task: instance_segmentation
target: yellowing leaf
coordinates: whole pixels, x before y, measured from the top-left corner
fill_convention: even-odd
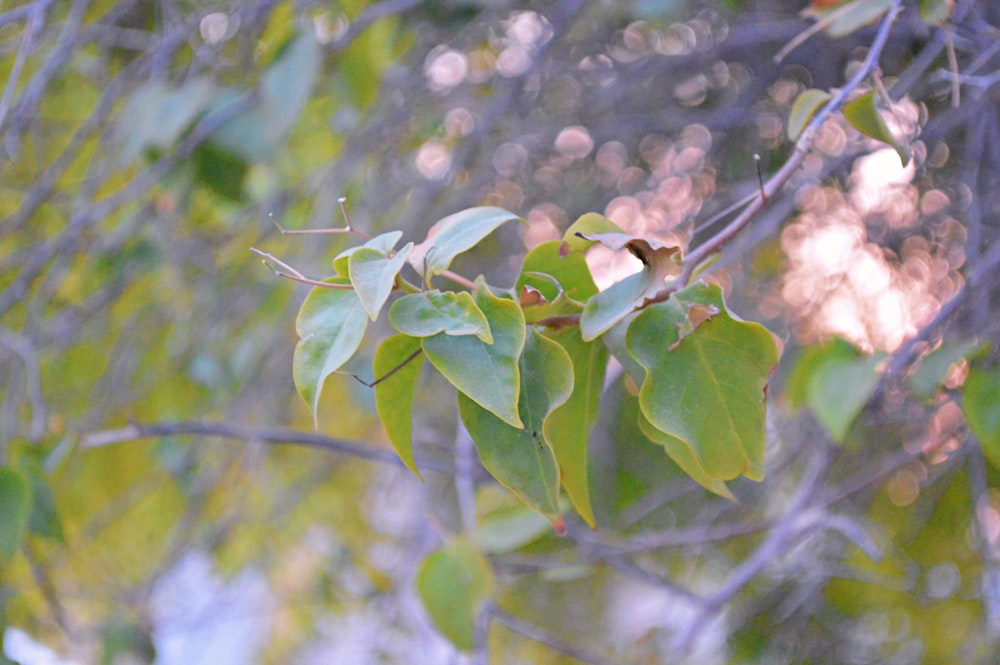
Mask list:
[[[863,134],[887,144],[896,150],[904,166],[911,160],[911,152],[908,146],[896,140],[888,128],[878,111],[876,105],[875,91],[871,91],[845,104],[843,111],[846,118],[853,127]]]
[[[572,362],[573,387],[571,395],[566,402],[551,412],[543,424],[545,439],[551,444],[561,472],[561,482],[578,514],[593,528],[596,524],[590,498],[590,489],[588,445],[590,430],[597,418],[608,358],[608,350],[600,341],[584,342],[578,327],[570,327],[566,329],[544,333],[563,348]]]
[[[799,94],[792,106],[787,125],[787,133],[789,140],[796,141],[816,112],[829,100],[830,96],[826,91],[815,89],[808,89]]]
[[[375,384],[376,409],[390,441],[402,461],[420,478],[420,474],[413,457],[412,438],[412,404],[424,359],[420,357],[412,358],[413,354],[421,350],[420,339],[399,334],[388,338],[381,343],[375,354],[373,366],[376,379],[387,377]]]

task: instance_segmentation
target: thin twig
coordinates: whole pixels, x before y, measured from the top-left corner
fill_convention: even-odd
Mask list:
[[[423,348],[419,348],[398,365],[382,376],[375,379],[371,382],[367,382],[357,375],[352,373],[351,376],[359,382],[369,388],[373,388],[382,382],[389,378],[402,369],[416,358],[423,352]]]
[[[826,105],[817,112],[800,136],[791,155],[783,166],[765,185],[757,198],[725,228],[694,250],[685,258],[683,270],[673,284],[654,296],[649,302],[659,302],[668,298],[675,290],[684,286],[689,282],[698,265],[723,248],[730,241],[743,230],[789,180],[811,151],[823,123],[834,113],[839,110],[853,92],[876,67],[881,53],[886,44],[893,25],[901,9],[902,0],[895,0],[884,18],[862,65],[842,89],[828,101]]]
[[[293,281],[317,287],[334,289],[351,290],[354,288],[352,284],[342,284],[320,281],[305,277],[298,271],[286,263],[278,259],[271,254],[251,247],[250,251],[262,257],[262,264],[267,267],[277,276]]]
[[[813,24],[790,40],[773,58],[775,63],[779,63],[791,52],[810,38],[830,25],[843,16],[853,11],[862,5],[872,2],[872,0],[854,0],[834,9],[820,17]]]
[[[618,665],[615,662],[585,650],[526,621],[497,608],[492,614],[493,619],[515,632],[531,640],[545,645],[553,650],[590,665]]]
[[[319,434],[286,429],[262,429],[222,422],[200,421],[178,421],[141,424],[137,422],[122,428],[89,433],[81,437],[80,445],[85,448],[93,448],[142,439],[172,436],[197,436],[216,437],[254,441],[277,445],[299,445],[398,466],[405,466],[393,452]],[[433,460],[417,460],[417,466],[451,476],[455,472],[452,467]]]

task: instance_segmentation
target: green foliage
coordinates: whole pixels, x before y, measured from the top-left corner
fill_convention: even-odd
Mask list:
[[[909,146],[895,138],[883,119],[877,108],[875,91],[871,90],[844,105],[843,111],[846,118],[851,125],[860,132],[865,135],[892,146],[897,152],[903,165],[908,164],[912,156]]]
[[[996,368],[977,368],[971,370],[962,391],[963,408],[970,428],[979,440],[986,457],[996,468],[1000,470],[1000,396],[1000,371]]]
[[[788,138],[793,141],[797,140],[814,115],[830,98],[830,94],[825,91],[816,89],[807,89],[797,97],[790,111],[786,130]]]
[[[32,500],[29,483],[22,473],[10,466],[0,467],[0,557],[7,558],[13,557],[19,549],[21,542],[28,529]]]
[[[458,648],[467,651],[473,650],[476,622],[479,612],[495,591],[496,582],[488,561],[478,549],[464,539],[455,539],[440,550],[430,555],[423,561],[417,574],[416,585],[427,611],[438,630]]]
[[[876,388],[880,378],[877,368],[885,354],[866,356],[844,339],[835,337],[821,346],[810,347],[799,360],[790,376],[786,394],[791,407],[809,406],[837,442],[843,443],[851,426]]]
[[[543,243],[527,255],[512,291],[490,286],[480,276],[472,291],[419,290],[400,275],[405,256],[427,278],[445,273],[455,255],[469,250],[503,223],[517,217],[497,208],[475,208],[448,216],[433,226],[422,244],[392,253],[400,234],[388,232],[336,257],[331,283],[354,290],[315,287],[301,308],[294,368],[297,387],[316,417],[324,379],[344,365],[358,348],[369,318],[376,319],[394,288],[406,292],[389,307],[388,320],[399,333],[381,344],[374,361],[376,404],[390,441],[406,465],[415,471],[410,420],[422,362],[412,362],[420,355],[457,389],[459,412],[486,469],[502,484],[561,530],[560,490],[565,490],[574,509],[590,526],[596,526],[590,492],[588,439],[596,418],[609,354],[602,335],[619,355],[627,355],[641,385],[641,430],[697,482],[718,495],[733,498],[724,482],[743,475],[758,481],[764,476],[766,386],[779,357],[776,342],[766,328],[731,316],[719,287],[698,283],[651,301],[680,270],[680,248],[620,233],[602,216],[584,215],[564,241]],[[644,263],[641,271],[598,293],[581,251],[594,242],[634,254]]]

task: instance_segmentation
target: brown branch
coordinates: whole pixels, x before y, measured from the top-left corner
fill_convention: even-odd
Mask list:
[[[405,466],[393,452],[319,434],[286,429],[262,429],[222,422],[200,421],[179,421],[143,424],[134,423],[122,428],[89,433],[81,436],[80,445],[84,448],[93,448],[143,439],[173,436],[201,436],[258,441],[274,445],[300,445],[401,467]],[[452,467],[433,460],[418,460],[417,464],[422,468],[449,475],[455,473]]]
[[[369,388],[373,388],[377,385],[389,378],[402,369],[416,358],[424,351],[422,347],[415,351],[398,365],[382,376],[375,379],[371,382],[367,382],[355,374],[349,374],[355,379],[362,384]]]

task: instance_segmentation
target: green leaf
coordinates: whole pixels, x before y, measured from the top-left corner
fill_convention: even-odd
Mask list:
[[[353,286],[371,320],[375,321],[394,288],[396,277],[404,265],[413,246],[410,242],[392,257],[374,248],[362,247],[350,255],[348,272]]]
[[[403,233],[400,231],[390,231],[371,238],[362,245],[347,248],[336,256],[333,261],[332,266],[336,274],[342,276],[349,276],[350,270],[349,266],[350,262],[350,257],[356,252],[363,249],[371,249],[385,256],[392,252],[395,246],[402,237]]]
[[[300,340],[295,349],[293,360],[293,376],[298,393],[309,406],[313,414],[314,423],[318,425],[318,405],[324,383],[328,376],[342,367],[353,355],[361,344],[367,326],[368,316],[354,289],[339,289],[315,287],[306,298],[299,312],[296,325]],[[332,284],[349,285],[349,280],[342,277],[335,277],[324,281]]]
[[[919,5],[920,13],[923,20],[930,25],[941,27],[950,16],[954,8],[954,0],[920,0]]]
[[[29,487],[32,498],[32,508],[29,523],[29,530],[33,534],[49,538],[60,543],[64,543],[64,534],[56,503],[47,476],[39,463],[35,462],[26,463],[22,461],[21,468],[29,483]]]
[[[32,498],[29,484],[26,478],[16,469],[9,467],[0,467],[0,557],[9,559],[15,555],[27,530],[31,513]]]
[[[951,367],[956,363],[977,353],[985,345],[975,339],[961,343],[953,344],[944,344],[940,347],[921,359],[918,367],[909,378],[909,384],[912,391],[917,395],[926,399],[932,399],[940,389]]]
[[[565,232],[562,239],[560,253],[565,254],[575,252],[582,253],[596,242],[580,236],[605,233],[624,233],[623,229],[606,217],[597,213],[586,213],[576,220]]]
[[[322,53],[319,44],[311,31],[303,31],[289,42],[261,77],[257,92],[257,104],[250,110],[222,126],[213,136],[213,140],[253,162],[260,162],[269,159],[296,122],[310,95],[320,70]],[[220,111],[236,97],[238,93],[230,92],[219,96],[215,109]]]
[[[489,563],[480,551],[464,539],[456,539],[426,558],[422,563],[416,575],[416,587],[429,616],[438,630],[460,650],[471,651],[475,646],[475,628],[478,615],[486,601],[492,597],[496,589],[496,581]]]
[[[424,361],[422,357],[411,358],[413,354],[421,350],[420,339],[399,334],[385,339],[376,350],[373,366],[376,379],[392,374],[375,385],[376,410],[390,441],[400,458],[417,476],[422,477],[413,459],[412,436],[412,412],[413,400]]]
[[[861,412],[877,385],[881,376],[875,371],[884,354],[865,356],[849,342],[839,338],[835,338],[825,344],[808,350],[803,354],[789,378],[787,393],[792,408],[807,404],[836,441],[843,443],[851,426]]]
[[[543,430],[546,440],[550,442],[561,472],[561,482],[577,512],[593,529],[596,525],[590,498],[588,459],[588,446],[590,430],[597,418],[608,359],[608,349],[600,342],[584,342],[577,326],[561,330],[547,331],[546,336],[559,344],[567,354],[572,363],[573,389],[568,400],[550,413],[543,426]]]
[[[817,110],[829,100],[830,96],[828,92],[816,89],[808,89],[799,94],[792,106],[787,125],[787,134],[789,139],[793,141],[797,140]]]
[[[145,149],[152,148],[163,150],[169,149],[196,117],[208,108],[215,93],[215,87],[209,79],[197,77],[192,79],[175,89],[160,80],[152,80],[136,88],[130,95],[118,117],[120,121],[115,127],[115,136],[121,147],[121,159],[126,163],[139,156]]]
[[[852,126],[863,134],[887,144],[896,150],[904,166],[910,161],[911,152],[908,146],[896,140],[889,130],[877,109],[875,91],[871,91],[845,104],[843,109],[845,117]]]
[[[436,222],[430,229],[426,240],[415,248],[410,258],[410,262],[418,271],[430,277],[446,271],[455,257],[475,246],[503,223],[514,220],[523,221],[515,214],[497,207],[474,207],[450,215]]]
[[[543,336],[532,328],[529,333],[520,360],[521,389],[518,406],[523,428],[511,426],[463,395],[459,395],[459,408],[462,419],[474,441],[484,467],[504,486],[511,490],[530,507],[547,517],[559,528],[560,515],[559,502],[560,473],[551,442],[546,435],[544,423],[551,412],[567,401],[573,390],[573,367],[571,359],[559,344]]]
[[[481,519],[475,533],[475,540],[480,549],[489,554],[502,554],[512,552],[530,543],[551,532],[551,525],[543,516],[522,504],[495,511]]]
[[[244,197],[244,182],[250,166],[241,155],[224,147],[210,141],[199,145],[192,157],[194,168],[194,177],[196,181],[204,185],[220,196],[234,202],[241,202]]]
[[[1000,369],[996,368],[988,369],[972,368],[962,390],[962,408],[970,429],[978,439],[985,455],[996,469],[1000,469]]]
[[[682,440],[692,447],[708,477],[725,480],[744,474],[755,481],[763,478],[766,389],[770,374],[779,359],[775,339],[763,326],[740,320],[729,315],[719,286],[696,283],[674,294],[670,300],[647,307],[633,322],[627,334],[627,350],[647,371],[640,392],[640,406],[643,414],[656,429]]]
[[[480,279],[475,301],[489,322],[493,343],[489,345],[474,335],[452,336],[442,333],[422,339],[422,347],[435,368],[463,394],[513,427],[522,428],[523,424],[518,413],[518,403],[521,383],[518,362],[525,343],[525,323],[520,307],[514,302],[494,296]]]
[[[531,274],[543,274],[551,276],[560,286],[563,293],[573,300],[584,302],[598,292],[585,259],[580,253],[572,253],[564,256],[560,254],[561,243],[557,241],[550,241],[539,245],[529,252],[524,261],[521,274],[516,284],[518,291]],[[559,293],[542,291],[550,302],[555,300]]]
[[[657,281],[653,272],[646,268],[616,283],[589,299],[581,316],[580,327],[584,341],[590,341],[596,338],[630,314],[636,308],[643,304],[645,299],[655,294],[663,285],[662,281]]]
[[[470,294],[466,292],[442,292],[435,290],[422,293],[406,295],[394,302],[389,312],[389,323],[400,332],[415,337],[428,337],[441,333],[452,336],[474,335],[486,344],[493,344],[493,339],[487,319]]]
[[[638,420],[640,429],[649,440],[663,447],[668,455],[687,475],[704,488],[720,496],[735,501],[735,498],[724,481],[709,476],[705,471],[698,457],[690,446],[680,439],[657,429],[649,421],[640,410]]]

